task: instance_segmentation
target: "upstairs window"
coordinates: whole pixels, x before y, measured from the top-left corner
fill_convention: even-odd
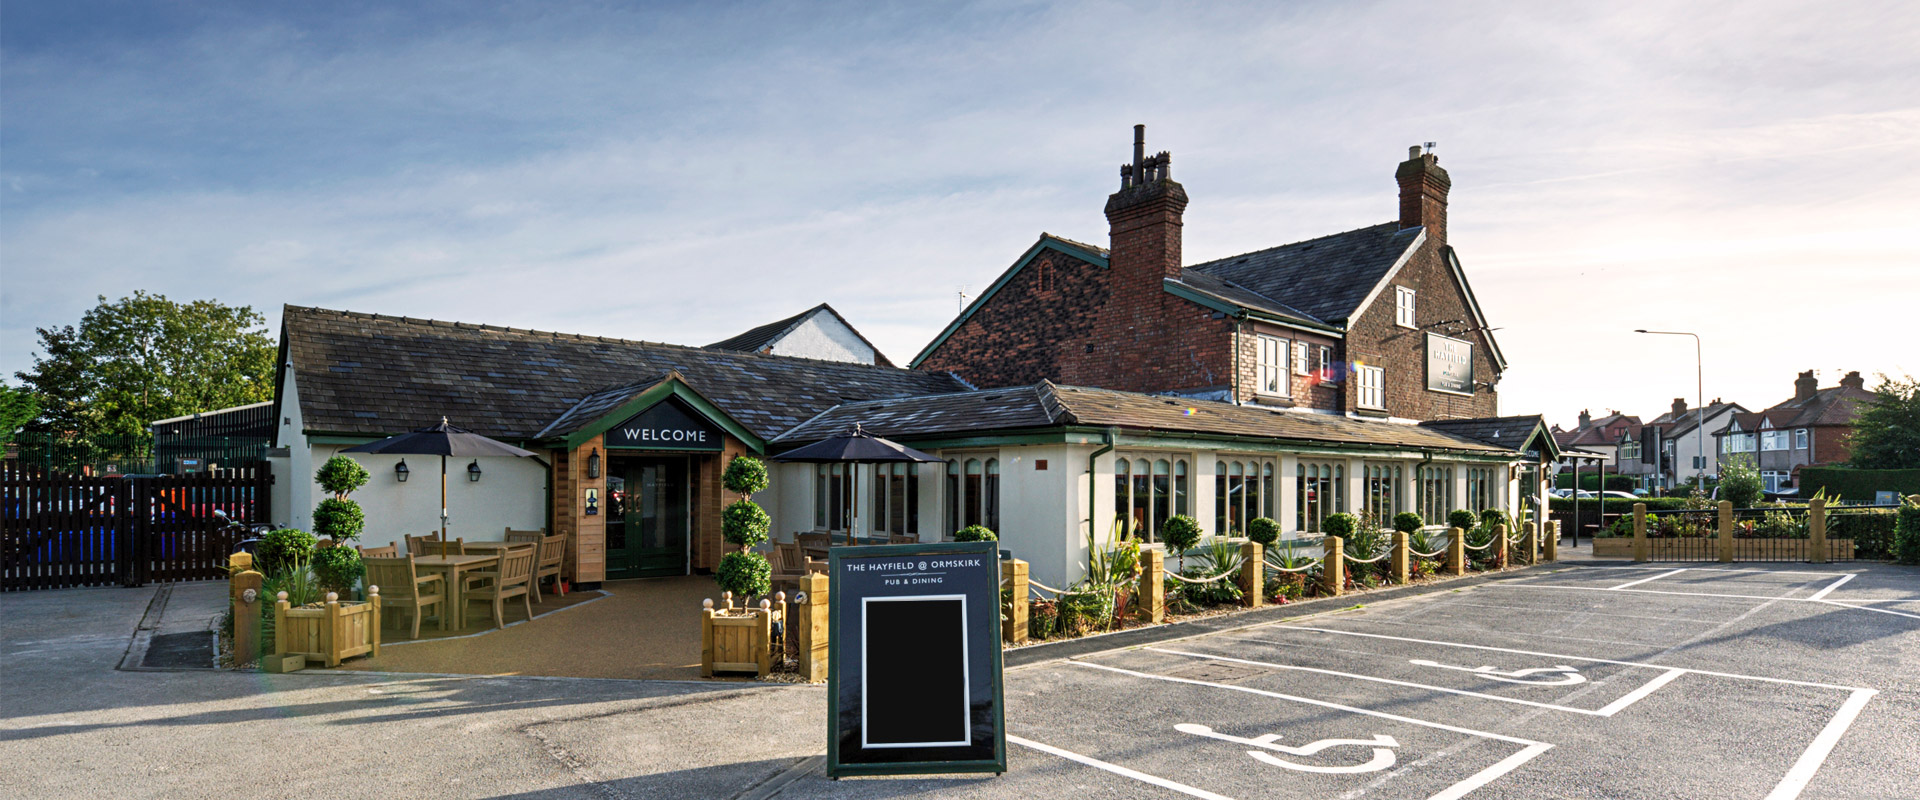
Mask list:
[[[1395,287],[1396,297],[1396,325],[1411,328],[1416,326],[1415,319],[1415,290],[1404,287]]]
[[[1778,451],[1788,449],[1788,433],[1784,431],[1766,431],[1761,434],[1761,449],[1765,451]]]
[[[1336,369],[1333,359],[1333,348],[1322,344],[1318,349],[1318,364],[1317,377],[1322,382],[1334,382],[1338,380]]]
[[[1381,367],[1359,366],[1355,371],[1357,386],[1357,402],[1360,407],[1370,409],[1384,409],[1384,371]]]
[[[1276,337],[1262,335],[1258,337],[1257,393],[1280,396],[1286,396],[1290,394],[1287,376],[1288,343],[1284,340]]]
[[[1794,449],[1801,450],[1808,449],[1809,441],[1809,430],[1805,428],[1794,429]]]
[[[1309,345],[1304,342],[1293,342],[1293,368],[1294,374],[1304,376],[1311,374],[1309,359]]]

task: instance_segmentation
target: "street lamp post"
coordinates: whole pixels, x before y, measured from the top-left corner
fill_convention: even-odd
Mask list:
[[[1689,332],[1654,331],[1636,328],[1635,333],[1659,335],[1682,335],[1694,337],[1696,345],[1697,391],[1696,426],[1696,457],[1699,463],[1697,467],[1696,477],[1700,482],[1697,486],[1703,487],[1706,462],[1704,456],[1704,439],[1707,434],[1704,428],[1704,414],[1705,408],[1704,399],[1703,362],[1701,352],[1701,340],[1697,334]]]

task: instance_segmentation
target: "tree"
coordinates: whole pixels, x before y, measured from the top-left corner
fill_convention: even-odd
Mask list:
[[[768,478],[765,464],[750,456],[738,456],[731,461],[722,476],[723,487],[742,498],[724,509],[722,524],[723,540],[740,548],[723,556],[716,570],[716,580],[722,588],[735,594],[744,602],[753,596],[766,594],[770,589],[771,566],[764,556],[752,549],[767,540],[771,522],[770,516],[750,499],[752,495],[767,488]]]
[[[1730,501],[1734,508],[1752,508],[1763,498],[1763,483],[1760,475],[1750,456],[1739,456],[1729,460],[1721,472],[1718,486],[1721,500]]]
[[[0,383],[0,447],[13,441],[14,433],[38,416],[40,408],[38,397],[25,390]]]
[[[1920,384],[1910,375],[1898,381],[1882,373],[1880,384],[1875,388],[1876,397],[1853,421],[1850,466],[1868,469],[1920,469]]]
[[[110,304],[103,295],[77,326],[36,329],[41,342],[31,370],[15,374],[40,401],[40,426],[91,440],[113,436],[144,437],[152,420],[272,399],[275,346],[263,325],[264,317],[247,306],[227,306],[211,299],[179,303],[160,295],[139,291]]]

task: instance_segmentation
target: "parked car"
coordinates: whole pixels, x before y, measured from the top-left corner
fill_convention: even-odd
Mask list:
[[[1634,488],[1631,493],[1637,497],[1642,497],[1642,498],[1651,496],[1651,492],[1644,488]]]
[[[1627,492],[1614,490],[1610,490],[1603,493],[1606,498],[1611,499],[1637,500],[1640,497],[1635,494]]]

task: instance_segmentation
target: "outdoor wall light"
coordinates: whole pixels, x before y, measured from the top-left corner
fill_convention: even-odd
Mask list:
[[[398,482],[406,482],[410,475],[410,471],[403,458],[397,464],[394,471]]]
[[[469,463],[467,471],[470,482],[477,482],[481,479],[482,471],[478,464],[477,459]]]
[[[597,479],[601,477],[601,458],[596,447],[587,458],[587,477],[590,479]]]

